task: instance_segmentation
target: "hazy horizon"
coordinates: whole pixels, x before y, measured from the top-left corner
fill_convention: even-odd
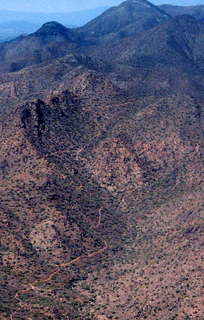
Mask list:
[[[48,13],[63,12],[71,12],[91,9],[99,7],[107,7],[117,5],[123,1],[117,0],[89,0],[88,2],[84,0],[66,1],[68,0],[34,0],[36,1],[28,0],[0,0],[0,10],[18,11],[27,12],[44,12]]]
[[[118,0],[89,0],[88,2],[85,0],[77,0],[73,1],[61,0],[34,0],[36,1],[30,0],[1,0],[0,5],[0,10],[18,11],[27,12],[44,12],[48,13],[63,12],[71,12],[91,9],[99,7],[108,7],[120,4],[120,3],[124,1]],[[153,0],[152,3],[157,4],[167,4],[187,5],[204,4],[204,0],[177,0],[179,1],[173,0]]]

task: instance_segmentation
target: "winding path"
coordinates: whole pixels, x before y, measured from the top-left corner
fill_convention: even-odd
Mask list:
[[[88,259],[98,256],[107,250],[108,248],[108,246],[107,241],[104,241],[104,245],[102,248],[95,251],[86,255],[82,255],[66,263],[64,263],[60,264],[58,268],[50,274],[44,279],[37,280],[32,283],[27,284],[27,288],[19,291],[15,294],[15,299],[18,299],[19,301],[20,306],[22,302],[19,296],[19,295],[27,293],[31,290],[36,291],[38,290],[37,285],[40,284],[49,282],[54,276],[60,273],[61,269],[62,268],[67,267],[74,264],[79,262],[83,259],[89,258]],[[101,222],[101,214],[102,208],[100,208],[99,211],[99,216],[97,225],[93,228],[97,228],[100,226]],[[14,314],[17,312],[14,312],[14,313],[10,315],[10,320],[15,320],[14,318]]]

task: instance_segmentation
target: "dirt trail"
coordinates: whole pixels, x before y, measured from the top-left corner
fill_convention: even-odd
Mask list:
[[[47,278],[43,279],[37,280],[32,283],[27,284],[27,288],[19,291],[16,293],[15,298],[19,300],[19,302],[20,306],[22,302],[19,296],[22,294],[25,294],[32,290],[35,291],[39,290],[38,289],[36,286],[39,284],[47,283],[47,282],[51,281],[53,277],[61,272],[61,268],[64,268],[79,262],[83,259],[89,259],[97,256],[101,254],[107,250],[108,248],[108,246],[107,241],[104,241],[104,246],[101,248],[93,252],[86,255],[82,255],[66,263],[63,263],[59,265],[57,269],[47,276]],[[101,214],[102,208],[100,208],[99,211],[99,216],[97,225],[93,228],[97,228],[100,226],[101,222]],[[10,315],[10,320],[15,320],[14,315],[15,313]]]
[[[37,280],[32,284],[30,284],[30,289],[36,285],[40,283],[46,283],[50,281],[53,277],[59,273],[60,273],[61,270],[59,269],[66,267],[67,267],[78,262],[83,259],[87,258],[91,258],[103,253],[108,247],[106,240],[104,243],[105,244],[104,247],[94,252],[87,255],[83,255],[78,257],[74,259],[69,262],[61,264],[56,270],[49,275],[46,279],[42,280]]]

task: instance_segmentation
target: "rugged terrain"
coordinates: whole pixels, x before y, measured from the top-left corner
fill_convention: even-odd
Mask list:
[[[149,29],[104,43],[108,38],[96,42],[80,35],[79,30],[71,31],[56,23],[48,23],[34,34],[7,44],[13,46],[25,54],[29,41],[33,41],[46,58],[38,61],[28,60],[14,72],[8,72],[3,61],[0,77],[0,171],[1,261],[0,316],[2,320],[53,319],[107,320],[112,319],[185,320],[189,319],[202,320],[204,312],[203,297],[204,224],[203,175],[204,113],[202,87],[204,25],[193,17],[185,16],[172,18],[168,17],[167,21]],[[164,14],[149,2],[132,0],[108,11],[85,28],[94,27],[98,33],[97,21],[108,21],[109,13],[121,11],[125,22],[121,28],[129,27],[136,18],[126,15],[122,9],[134,6],[150,6],[154,12]],[[42,43],[52,44],[65,52],[47,58],[47,45],[43,49]],[[30,48],[31,58],[34,51]],[[143,16],[139,9],[137,14]]]

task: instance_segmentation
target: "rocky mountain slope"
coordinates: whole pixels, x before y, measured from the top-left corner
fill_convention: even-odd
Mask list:
[[[0,73],[0,226],[1,231],[0,248],[1,257],[0,318],[4,320],[47,320],[51,319],[110,320],[131,320],[136,319],[161,320],[203,320],[203,258],[204,228],[203,224],[204,204],[203,194],[204,186],[204,107],[202,78],[203,66],[203,43],[204,25],[192,17],[183,16],[170,19],[165,23],[146,31],[107,43],[81,43],[82,39],[73,32],[56,23],[45,24],[37,33],[13,43],[13,47],[23,51],[21,57],[26,60],[27,39],[44,53],[44,58],[37,62],[25,63],[24,68],[15,72]],[[48,49],[51,45],[59,49],[62,54],[48,56]],[[134,5],[133,1],[128,1],[120,7]],[[147,5],[146,1],[136,1],[140,4]]]
[[[2,275],[6,282],[2,290],[2,316],[25,319],[32,317],[42,319],[51,317],[55,319],[67,317],[83,319],[89,318],[98,319],[104,314],[108,319],[120,317],[127,307],[126,319],[131,319],[132,315],[137,314],[148,319],[163,318],[165,309],[166,319],[177,315],[181,318],[187,313],[197,312],[198,319],[202,319],[203,306],[199,302],[201,295],[197,281],[202,273],[202,224],[203,202],[202,198],[203,132],[203,109],[199,102],[185,96],[146,100],[129,99],[108,81],[91,73],[85,72],[74,79],[72,91],[59,92],[45,99],[26,103],[15,110],[1,125],[1,205],[2,237],[1,241],[2,263]],[[187,310],[193,293],[196,304]],[[180,278],[179,269],[185,269],[185,281]],[[195,247],[200,258],[192,261]],[[158,273],[163,284],[157,291]],[[179,308],[180,302],[185,292],[185,299]],[[169,283],[169,268],[173,272]],[[128,295],[124,303],[124,289]],[[145,277],[152,274],[151,281]],[[196,271],[196,280],[191,269]],[[176,294],[172,295],[172,290],[176,290]]]

